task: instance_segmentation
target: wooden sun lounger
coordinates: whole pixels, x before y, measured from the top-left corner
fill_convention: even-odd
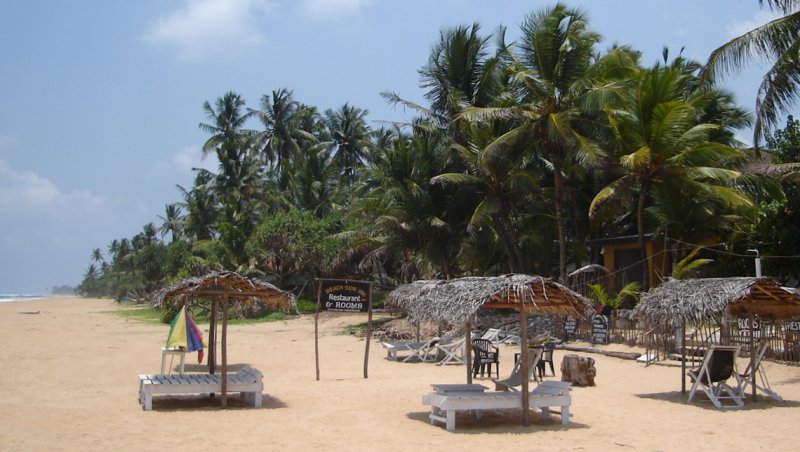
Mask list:
[[[495,392],[484,392],[479,388],[473,389],[471,385],[464,385],[466,390],[460,390],[436,391],[423,396],[423,404],[431,405],[431,412],[429,417],[432,424],[436,421],[445,423],[447,431],[455,431],[455,417],[457,411],[474,411],[479,418],[481,410],[521,409],[521,393],[505,391]],[[530,408],[539,408],[544,416],[549,416],[551,407],[560,407],[561,421],[562,425],[568,425],[570,416],[569,409],[571,403],[570,388],[570,382],[543,381],[530,393],[529,402]],[[456,385],[439,385],[452,387],[458,389]]]
[[[221,375],[203,374],[165,375],[163,374],[147,375],[141,374],[139,378],[139,401],[145,411],[152,411],[152,395],[202,394],[221,393]],[[227,393],[240,392],[243,399],[257,408],[262,407],[263,376],[261,372],[249,366],[244,366],[235,373],[227,374]]]

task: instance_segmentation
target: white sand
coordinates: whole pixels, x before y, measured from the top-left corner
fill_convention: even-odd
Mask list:
[[[798,450],[797,427],[800,415],[800,367],[765,363],[773,388],[787,400],[779,403],[762,397],[737,411],[718,411],[700,395],[698,403],[686,404],[686,395],[680,393],[680,369],[654,366],[594,354],[597,387],[574,388],[571,425],[562,428],[557,415],[543,420],[534,415],[531,427],[521,427],[519,418],[490,414],[477,421],[465,414],[458,418],[456,433],[448,433],[441,424],[431,425],[421,398],[433,383],[464,383],[464,367],[387,361],[381,345],[372,340],[368,379],[363,378],[364,340],[338,334],[344,325],[365,322],[365,315],[326,313],[321,322],[321,380],[315,380],[313,315],[281,322],[229,327],[229,363],[249,363],[264,373],[264,408],[254,410],[233,397],[229,409],[219,410],[218,401],[202,397],[154,399],[154,411],[144,412],[138,402],[138,373],[157,373],[168,326],[129,321],[107,312],[122,309],[109,300],[81,299],[52,299],[0,304],[0,450],[152,450],[158,448],[191,450],[430,450]],[[515,348],[502,346],[500,376],[509,374]],[[565,352],[556,351],[556,364]],[[489,379],[475,381],[491,387]]]

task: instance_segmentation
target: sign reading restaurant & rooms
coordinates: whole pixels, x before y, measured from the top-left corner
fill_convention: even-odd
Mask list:
[[[369,283],[357,281],[329,281],[321,280],[321,304],[323,309],[334,311],[365,312],[368,310],[369,302]]]

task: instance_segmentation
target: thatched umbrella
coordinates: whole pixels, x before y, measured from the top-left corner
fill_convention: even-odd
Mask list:
[[[214,374],[216,363],[215,348],[216,338],[216,310],[217,302],[222,302],[222,334],[221,343],[222,365],[222,387],[221,406],[226,408],[227,400],[227,336],[228,304],[229,300],[245,303],[261,303],[274,309],[288,310],[294,306],[295,298],[293,294],[284,291],[265,281],[245,277],[235,272],[213,272],[204,276],[189,278],[159,292],[156,297],[156,306],[163,307],[170,305],[186,305],[191,299],[202,300],[207,300],[211,301],[210,312],[209,356],[208,360],[210,373]]]
[[[591,305],[585,297],[554,281],[543,277],[518,274],[510,274],[496,277],[467,277],[448,280],[420,280],[399,287],[389,294],[388,304],[397,306],[406,310],[411,319],[417,321],[428,320],[454,323],[465,322],[465,335],[471,334],[470,320],[480,308],[513,309],[520,311],[521,363],[527,363],[527,314],[588,316],[591,311]],[[523,425],[529,425],[528,388],[528,380],[523,378],[522,390]],[[471,352],[471,341],[465,340],[465,349],[467,376],[467,381],[471,382],[470,356]]]
[[[794,318],[800,315],[800,296],[783,288],[772,278],[739,277],[730,278],[704,278],[677,280],[671,279],[642,296],[640,303],[633,310],[632,317],[644,317],[654,322],[667,322],[679,320],[684,324],[688,321],[701,323],[721,318],[725,313],[740,317],[748,317],[750,322],[751,356],[751,368],[754,360],[753,331],[753,316],[769,320]],[[685,345],[682,351],[682,391],[685,391]],[[755,397],[755,375],[753,371],[753,396]]]

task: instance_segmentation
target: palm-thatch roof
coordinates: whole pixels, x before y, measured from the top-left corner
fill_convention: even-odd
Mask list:
[[[289,310],[295,305],[295,298],[293,294],[284,291],[265,281],[254,278],[245,277],[235,272],[226,271],[224,272],[213,272],[201,277],[193,277],[184,280],[159,292],[156,296],[155,304],[159,307],[165,307],[171,304],[181,304],[190,299],[222,299],[226,297],[242,301],[256,301],[276,309]]]
[[[746,316],[753,314],[763,319],[771,319],[800,317],[800,296],[783,288],[774,280],[770,278],[740,277],[730,278],[707,278],[676,280],[669,280],[651,291],[643,295],[640,302],[631,314],[636,317],[642,316],[657,322],[675,319],[682,319],[689,321],[701,322],[720,317],[725,312],[735,316]]]
[[[496,277],[466,277],[447,280],[420,280],[400,286],[389,294],[388,304],[405,309],[412,320],[420,321],[424,320],[445,321],[453,323],[463,322],[476,313],[479,308],[491,308],[523,310],[530,314],[546,314],[569,315],[584,317],[592,311],[588,299],[564,286],[547,278],[520,274],[510,274]]]

